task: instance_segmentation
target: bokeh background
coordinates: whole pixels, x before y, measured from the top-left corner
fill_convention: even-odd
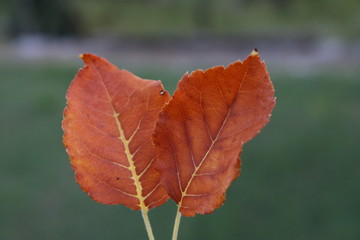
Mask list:
[[[67,87],[82,64],[78,56],[82,52],[90,52],[105,57],[120,67],[127,69],[143,78],[161,79],[168,90],[173,93],[177,82],[186,71],[218,65],[227,65],[238,59],[243,59],[256,47],[266,62],[276,90],[277,102],[271,121],[259,135],[244,146],[242,174],[229,188],[226,203],[212,214],[181,219],[179,239],[252,239],[257,240],[360,239],[360,5],[359,0],[181,0],[101,0],[0,0],[0,240],[49,239],[55,240],[72,239],[147,239],[140,213],[121,206],[105,206],[91,200],[77,185],[62,143],[61,121]],[[156,239],[170,239],[176,208],[174,202],[170,202],[149,212]]]

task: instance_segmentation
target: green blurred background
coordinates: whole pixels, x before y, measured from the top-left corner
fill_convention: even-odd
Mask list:
[[[49,239],[55,240],[70,239],[147,239],[140,213],[121,206],[105,206],[91,200],[77,185],[62,143],[61,121],[67,87],[82,64],[77,56],[84,52],[96,53],[144,78],[161,79],[168,90],[173,93],[177,82],[186,71],[218,65],[226,65],[238,59],[244,59],[256,46],[267,65],[276,89],[277,103],[271,121],[259,135],[244,146],[242,174],[229,188],[226,203],[212,214],[181,219],[179,239],[252,239],[257,240],[360,239],[360,37],[360,2],[356,0],[337,1],[333,0],[268,0],[135,0],[131,1],[67,0],[1,0],[0,5],[0,240]],[[170,201],[164,205],[151,211],[150,215],[156,239],[170,239],[176,208],[174,202]]]

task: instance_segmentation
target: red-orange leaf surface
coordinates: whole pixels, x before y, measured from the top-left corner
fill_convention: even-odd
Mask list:
[[[159,120],[153,137],[158,157],[156,167],[161,173],[161,183],[166,189],[171,198],[178,204],[180,212],[186,216],[211,213],[222,204],[225,198],[225,191],[233,180],[240,174],[240,161],[239,157],[243,144],[258,134],[260,130],[269,120],[271,112],[275,104],[274,90],[264,63],[260,59],[255,49],[250,56],[243,62],[237,61],[226,68],[222,67],[211,68],[205,71],[199,70],[183,76],[173,97],[160,114]]]
[[[88,193],[94,200],[106,204],[122,204],[134,210],[142,209],[146,210],[163,204],[168,198],[165,189],[159,185],[159,172],[154,168],[155,152],[152,140],[152,135],[160,110],[169,99],[168,93],[164,91],[160,81],[144,80],[124,70],[120,70],[104,59],[90,54],[81,55],[85,64],[84,68],[80,70],[68,89],[67,96],[67,106],[64,113],[64,119],[62,124],[64,132],[63,140],[70,158],[72,166],[76,173],[76,179],[84,191]]]

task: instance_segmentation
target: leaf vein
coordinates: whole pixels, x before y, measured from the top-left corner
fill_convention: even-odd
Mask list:
[[[119,113],[116,112],[109,92],[104,80],[97,67],[93,64],[93,66],[95,69],[104,87],[104,88],[109,100],[109,103],[113,111],[113,117],[114,115],[116,125],[120,136],[118,138],[122,143],[124,147],[124,152],[127,157],[130,166],[129,168],[132,174],[132,178],[134,182],[134,184],[136,188],[136,195],[139,200],[139,207],[146,210],[149,208],[144,204],[144,199],[142,195],[142,185],[136,172],[136,167],[133,160],[133,156],[130,152],[129,146],[129,142],[130,141],[126,140],[125,135],[118,117]]]
[[[197,167],[191,177],[187,183],[187,184],[184,191],[182,191],[182,195],[181,199],[178,204],[180,206],[178,207],[183,207],[182,204],[182,203],[184,196],[186,196],[188,188],[189,188],[194,177],[197,172],[200,168],[207,157],[211,151],[214,144],[218,139],[225,125],[226,124],[232,110],[232,105],[231,105],[228,110],[227,114],[215,138],[205,154]],[[242,79],[239,87],[238,92],[241,91],[242,87],[247,75],[248,69],[248,67]],[[233,98],[236,99],[236,98],[237,97]]]
[[[139,175],[139,178],[141,178],[143,174],[147,171],[152,164],[156,158],[157,157],[153,157],[150,162],[145,168]]]

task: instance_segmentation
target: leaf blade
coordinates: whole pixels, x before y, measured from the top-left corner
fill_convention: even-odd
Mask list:
[[[197,213],[202,214],[210,213],[222,204],[225,199],[226,190],[234,179],[239,175],[241,163],[239,157],[243,144],[255,136],[269,120],[270,114],[275,104],[274,91],[265,65],[255,51],[243,62],[238,61],[226,67],[215,67],[204,71],[198,70],[190,74],[185,74],[178,84],[178,88],[169,103],[160,114],[159,121],[156,126],[153,138],[157,151],[158,158],[156,165],[161,174],[161,182],[170,196],[179,206],[180,212],[186,216],[193,216]]]
[[[67,106],[64,112],[64,119],[62,125],[64,132],[63,140],[70,158],[71,164],[76,173],[76,179],[84,191],[88,193],[94,200],[106,204],[122,204],[134,210],[149,209],[160,205],[167,201],[168,197],[163,188],[159,187],[159,174],[154,167],[155,152],[151,137],[160,110],[169,98],[168,93],[164,91],[160,81],[144,80],[124,70],[120,70],[106,60],[91,54],[83,54],[82,58],[85,64],[84,68],[80,70],[70,85],[67,95]]]

